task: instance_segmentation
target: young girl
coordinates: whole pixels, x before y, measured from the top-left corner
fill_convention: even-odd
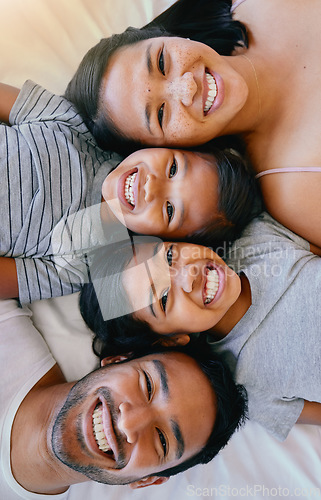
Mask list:
[[[204,143],[218,136],[236,133],[244,140],[260,181],[267,209],[280,222],[315,245],[321,247],[320,217],[321,165],[320,125],[321,121],[321,70],[318,56],[320,52],[321,4],[318,0],[245,0],[241,1],[221,0],[179,0],[145,29],[140,30],[130,29],[124,33],[102,41],[86,55],[67,90],[67,97],[73,101],[102,145],[108,147],[108,138],[114,140],[118,136],[121,146],[130,138],[133,143],[184,147]]]
[[[161,341],[167,344],[188,342],[190,334],[200,332],[200,340],[206,340],[210,349],[223,355],[233,372],[237,382],[244,385],[248,393],[250,418],[258,421],[279,439],[284,439],[295,422],[321,423],[321,401],[320,384],[321,380],[320,349],[321,314],[319,304],[321,288],[321,259],[311,253],[307,242],[278,223],[266,213],[253,220],[228,252],[225,262],[209,248],[181,243],[151,243],[134,245],[134,252],[129,246],[125,252],[119,248],[105,263],[101,260],[91,270],[92,283],[86,285],[81,293],[80,304],[82,314],[89,327],[96,333],[95,346],[97,352],[125,352],[135,350],[141,343],[150,344]],[[104,276],[104,265],[108,270],[108,276]]]
[[[188,237],[205,241],[216,234],[218,239],[234,239],[252,217],[255,194],[254,183],[241,157],[230,151],[221,152],[213,149],[210,153],[172,150],[151,150],[137,151],[122,162],[118,155],[101,150],[70,102],[29,81],[19,90],[5,85],[1,86],[0,128],[1,140],[0,166],[2,179],[0,187],[2,223],[0,233],[0,269],[1,273],[0,298],[19,296],[22,303],[74,292],[86,278],[88,270],[88,255],[92,249],[128,238],[127,228],[142,233],[150,233],[173,239]]]

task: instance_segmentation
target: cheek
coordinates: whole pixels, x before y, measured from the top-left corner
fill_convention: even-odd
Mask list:
[[[187,114],[177,113],[173,121],[172,125],[169,132],[169,139],[173,145],[179,145],[186,146],[190,145],[193,140],[193,136],[194,136],[193,132],[195,129],[195,125],[193,122],[193,118]]]
[[[172,121],[172,125],[167,133],[168,141],[168,145],[183,147],[187,147],[196,146],[201,144],[212,138],[212,132],[211,127],[207,127],[200,121],[187,112],[183,113],[177,113]]]
[[[141,214],[125,214],[124,217],[127,228],[135,232],[140,232],[145,233],[151,230],[152,225],[153,221],[151,217],[149,217],[149,215],[146,210]]]

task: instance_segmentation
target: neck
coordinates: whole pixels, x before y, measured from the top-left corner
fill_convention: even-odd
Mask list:
[[[252,303],[251,294],[250,284],[246,276],[242,273],[240,276],[241,286],[241,290],[240,294],[238,298],[219,322],[206,332],[212,336],[215,340],[219,340],[227,336],[230,332],[236,325],[241,319],[250,307]]]
[[[19,408],[15,417],[12,429],[11,446],[11,462],[12,472],[16,480],[22,487],[31,492],[43,494],[58,494],[64,492],[71,484],[85,480],[83,476],[77,480],[72,472],[55,457],[51,448],[51,433],[55,419],[67,396],[72,384],[66,383],[59,368],[56,364],[33,388],[24,399]]]
[[[273,73],[270,62],[262,57],[253,50],[249,49],[241,49],[236,55],[230,56],[225,56],[228,63],[238,74],[242,76],[248,88],[248,96],[242,108],[221,133],[221,135],[232,134],[239,134],[245,136],[254,133],[260,133],[261,128],[265,126],[268,121],[275,104],[275,91],[273,91],[274,80],[271,84],[271,77],[266,78],[266,74]]]

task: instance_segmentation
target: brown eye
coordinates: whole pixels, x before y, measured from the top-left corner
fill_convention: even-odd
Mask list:
[[[171,165],[169,174],[169,178],[172,178],[177,172],[177,166],[176,159],[174,159],[172,165]]]
[[[156,431],[157,430],[162,447],[164,453],[164,457],[166,456],[167,452],[167,443],[164,435],[157,427]]]
[[[166,312],[166,306],[168,298],[169,289],[167,289],[164,293],[161,298],[161,306],[164,312]]]
[[[159,56],[158,62],[158,66],[161,73],[165,76],[165,72],[164,55],[164,51],[162,50]]]
[[[162,128],[163,120],[164,109],[164,105],[163,103],[158,112],[158,121],[161,128]]]
[[[146,383],[146,387],[148,396],[148,400],[152,399],[151,398],[152,392],[152,385],[150,379],[148,375],[144,370],[143,372],[145,377]]]
[[[172,266],[173,254],[173,245],[171,245],[168,250],[167,249],[166,256],[167,262],[170,267]]]
[[[173,207],[170,202],[167,202],[167,206],[166,207],[168,218],[168,222],[170,223],[172,219],[174,211]]]

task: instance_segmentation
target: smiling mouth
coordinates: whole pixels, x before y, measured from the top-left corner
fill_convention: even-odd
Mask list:
[[[218,272],[214,269],[210,268],[206,268],[206,279],[204,287],[204,304],[207,305],[213,301],[216,295],[219,288],[219,277]]]
[[[103,413],[102,404],[98,404],[95,409],[92,416],[93,424],[93,433],[97,444],[99,449],[110,457],[114,458],[114,454],[107,440],[104,429],[103,424]]]
[[[206,71],[205,74],[209,89],[206,101],[204,107],[203,112],[204,110],[204,114],[207,114],[211,108],[214,102],[217,95],[217,87],[216,82],[214,78],[211,74]]]
[[[133,185],[135,181],[137,174],[137,172],[134,173],[129,175],[128,176],[125,181],[124,193],[126,201],[135,208],[135,199],[133,191]]]

